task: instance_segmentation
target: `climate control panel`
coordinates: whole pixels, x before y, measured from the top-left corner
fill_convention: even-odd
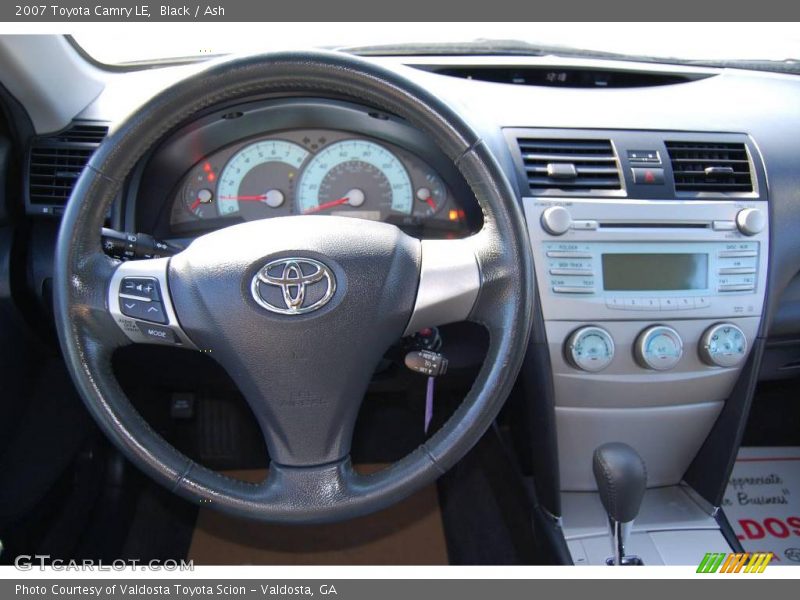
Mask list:
[[[678,366],[687,350],[682,336],[675,327],[662,324],[655,324],[644,327],[637,333],[631,345],[633,364],[640,369],[655,371],[670,371]],[[574,369],[591,373],[598,373],[608,368],[615,359],[616,347],[614,338],[607,328],[596,325],[585,325],[571,332],[564,343],[563,352],[567,364]],[[728,321],[714,324],[703,331],[696,342],[696,355],[702,362],[705,368],[731,368],[739,365],[746,357],[748,346],[747,336],[741,327]],[[619,356],[620,368],[631,370],[631,357]]]

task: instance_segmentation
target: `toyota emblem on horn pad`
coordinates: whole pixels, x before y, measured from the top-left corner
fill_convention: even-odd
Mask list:
[[[333,273],[329,267],[317,260],[306,258],[281,258],[268,263],[257,272],[252,281],[251,290],[254,300],[261,306],[271,312],[288,315],[300,315],[318,310],[328,303],[335,293],[336,285]]]

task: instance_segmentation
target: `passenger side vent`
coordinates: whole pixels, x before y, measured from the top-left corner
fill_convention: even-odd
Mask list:
[[[753,187],[749,157],[746,147],[743,143],[719,143],[665,141],[673,170],[676,192],[753,192]]]
[[[31,212],[39,214],[58,214],[62,212],[76,182],[96,148],[107,134],[108,128],[104,126],[83,124],[77,124],[56,134],[37,138],[30,149],[28,160],[28,199]]]
[[[518,142],[527,179],[531,192],[546,190],[560,192],[590,191],[594,190],[611,191],[621,189],[619,166],[613,146],[609,140],[595,139],[545,139],[519,138]]]

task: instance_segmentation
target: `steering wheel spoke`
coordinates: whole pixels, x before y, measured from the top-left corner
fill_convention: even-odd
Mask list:
[[[121,330],[133,343],[147,343],[180,346],[191,349],[197,349],[181,327],[172,301],[167,278],[168,258],[158,258],[123,262],[116,268],[110,278],[107,301],[108,310]]]

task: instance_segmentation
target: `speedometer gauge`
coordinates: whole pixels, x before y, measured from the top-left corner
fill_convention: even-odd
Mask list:
[[[397,156],[379,144],[364,140],[345,140],[331,145],[316,155],[308,164],[302,176],[297,189],[296,211],[301,214],[325,213],[381,220],[392,214],[409,215],[413,208],[413,191],[409,175]]]
[[[305,149],[294,143],[281,140],[267,140],[248,145],[234,155],[229,161],[220,175],[217,193],[219,214],[225,216],[240,213],[245,220],[252,220],[289,213],[290,208],[288,199],[292,196],[299,167],[304,163],[309,154]]]

